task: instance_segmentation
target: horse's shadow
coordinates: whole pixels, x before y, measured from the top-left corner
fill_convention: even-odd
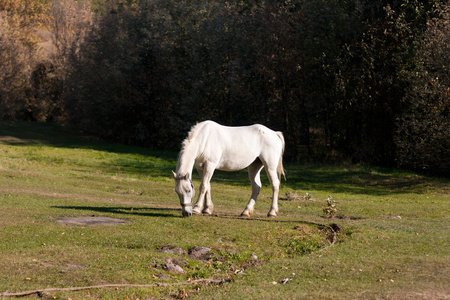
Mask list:
[[[103,207],[95,206],[52,206],[52,208],[71,210],[86,211],[97,213],[106,214],[116,214],[152,217],[177,218],[182,218],[181,209],[167,208],[140,207],[119,207],[101,206]]]

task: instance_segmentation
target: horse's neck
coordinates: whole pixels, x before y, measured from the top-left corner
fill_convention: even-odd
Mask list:
[[[194,143],[188,143],[190,144],[186,145],[182,151],[178,160],[177,167],[177,174],[184,174],[182,175],[189,173],[191,179],[192,177],[192,172],[195,162],[195,160],[197,156],[197,148]]]

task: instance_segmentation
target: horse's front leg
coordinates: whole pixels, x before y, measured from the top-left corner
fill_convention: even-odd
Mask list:
[[[196,215],[201,215],[204,205],[204,200],[205,198],[203,194],[202,196],[202,185],[201,183],[199,190],[199,195],[198,199],[195,204],[193,208],[192,213]],[[203,184],[203,178],[204,171],[203,173],[203,168],[199,166],[197,166],[197,170]]]
[[[193,213],[200,215],[202,214],[211,215],[213,211],[213,205],[211,197],[210,181],[214,171],[214,168],[210,168],[204,167],[206,168],[199,168],[198,171],[202,179],[201,184],[199,190],[199,197],[193,209]]]
[[[196,215],[202,215],[202,213],[204,205],[205,195],[200,192],[198,199],[195,204],[193,208],[192,213]],[[201,187],[200,190],[201,192]]]
[[[209,183],[207,190],[205,194],[205,206],[202,212],[205,215],[212,215],[212,214],[214,207],[213,202],[212,204],[211,192],[211,188]]]

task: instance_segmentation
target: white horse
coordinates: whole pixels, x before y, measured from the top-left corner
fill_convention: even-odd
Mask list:
[[[211,215],[213,211],[213,204],[211,198],[210,181],[215,169],[227,171],[236,171],[248,167],[248,172],[252,188],[252,195],[246,207],[240,216],[251,217],[253,213],[255,204],[261,187],[260,172],[264,166],[273,191],[272,204],[268,216],[276,217],[278,213],[278,197],[281,175],[285,176],[282,160],[285,144],[283,134],[272,130],[262,125],[257,124],[243,127],[229,127],[220,125],[212,121],[204,121],[192,127],[187,138],[183,141],[177,165],[176,172],[172,171],[176,184],[175,190],[179,197],[183,216],[190,216],[194,214],[200,214]],[[192,209],[192,203],[195,192],[191,179],[194,165],[195,165],[201,178],[198,200]]]

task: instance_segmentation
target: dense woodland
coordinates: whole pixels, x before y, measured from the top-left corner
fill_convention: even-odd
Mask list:
[[[347,161],[405,168],[440,175],[450,175],[450,10],[448,1],[424,0],[283,0],[242,0],[238,1],[196,0],[0,0],[0,120],[20,120],[68,123],[86,133],[113,141],[161,149],[178,149],[190,126],[205,119],[211,119],[226,125],[243,125],[259,123],[284,132],[287,145],[285,158],[296,161],[318,161],[322,162]],[[43,34],[50,35],[49,41],[44,42]]]

